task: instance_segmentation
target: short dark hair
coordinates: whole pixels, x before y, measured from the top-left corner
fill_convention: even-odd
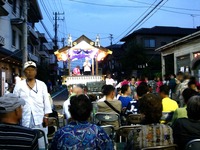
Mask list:
[[[130,85],[126,84],[122,86],[121,89],[121,93],[123,94],[128,90],[129,86]]]
[[[169,93],[170,89],[168,85],[163,85],[161,86],[160,87],[160,93],[164,93],[165,95],[169,95]]]
[[[86,121],[90,116],[92,109],[92,104],[90,100],[87,95],[82,94],[81,95],[73,96],[70,98],[70,103],[69,110],[73,119],[79,121]]]
[[[189,100],[187,104],[187,114],[189,119],[200,120],[200,114],[199,116],[200,112],[200,96],[192,96]]]
[[[185,104],[187,104],[189,100],[192,96],[194,96],[198,94],[198,92],[190,88],[186,88],[182,93],[182,94]]]
[[[195,80],[191,80],[188,82],[188,86],[190,89],[191,85],[196,85],[196,84]]]
[[[102,90],[103,95],[108,95],[112,92],[115,91],[115,87],[111,85],[105,85],[103,88],[103,92]]]
[[[148,86],[146,82],[141,82],[137,88],[136,89],[137,95],[140,97],[142,97],[145,93],[146,95],[149,90]]]
[[[145,94],[139,101],[139,109],[140,113],[144,114],[145,116],[144,121],[143,119],[143,124],[159,123],[160,121],[160,119],[162,115],[162,101],[160,97],[155,95],[155,94],[148,93],[150,94]]]

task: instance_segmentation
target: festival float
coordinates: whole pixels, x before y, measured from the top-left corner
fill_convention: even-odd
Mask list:
[[[67,68],[69,72],[67,73],[70,75],[64,75],[63,78],[63,84],[65,84],[68,86],[76,84],[81,84],[88,85],[88,84],[92,85],[92,84],[97,87],[97,83],[99,85],[104,79],[103,75],[99,75],[98,72],[98,62],[102,61],[108,54],[112,54],[112,51],[101,46],[100,43],[100,39],[98,35],[97,36],[95,41],[93,41],[84,35],[80,36],[79,38],[74,41],[73,42],[70,34],[68,37],[68,45],[54,52],[56,56],[58,61],[67,61]],[[73,75],[71,72],[71,63],[75,60],[83,59],[84,58],[88,58],[92,60],[91,67],[91,75]],[[99,92],[99,89],[95,90]]]

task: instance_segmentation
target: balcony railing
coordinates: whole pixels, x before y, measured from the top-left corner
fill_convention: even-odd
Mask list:
[[[38,35],[36,31],[29,25],[27,25],[28,29],[31,33],[31,34],[35,36],[35,38],[38,38]]]

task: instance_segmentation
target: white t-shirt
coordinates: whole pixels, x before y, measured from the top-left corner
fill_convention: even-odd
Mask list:
[[[47,91],[47,87],[45,83],[41,81],[36,79],[36,81],[35,85],[32,90],[28,86],[25,79],[18,82],[15,86],[13,93],[22,98],[25,100],[25,104],[23,108],[22,121],[22,125],[26,127],[30,127],[32,124],[32,122],[30,122],[31,118],[31,114],[32,114],[34,122],[34,125],[40,125],[42,124],[44,115],[47,114],[52,113],[51,104],[50,105],[49,95]]]
[[[91,65],[89,61],[88,62],[84,62],[83,66],[84,68],[84,72],[87,71],[91,71],[91,67],[90,69]]]
[[[106,78],[106,85],[114,85],[115,83],[115,81],[111,78]]]
[[[15,84],[17,84],[20,80],[21,82],[21,78],[18,76],[16,76],[15,79]]]

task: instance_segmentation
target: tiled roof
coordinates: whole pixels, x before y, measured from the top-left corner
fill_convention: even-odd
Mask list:
[[[154,26],[156,27],[148,28],[142,28],[137,30],[133,32],[127,36],[121,39],[120,41],[125,41],[132,37],[136,36],[137,35],[170,35],[179,36],[177,35],[183,36],[191,34],[199,30],[200,30],[200,28],[186,28],[176,27],[160,26]]]

